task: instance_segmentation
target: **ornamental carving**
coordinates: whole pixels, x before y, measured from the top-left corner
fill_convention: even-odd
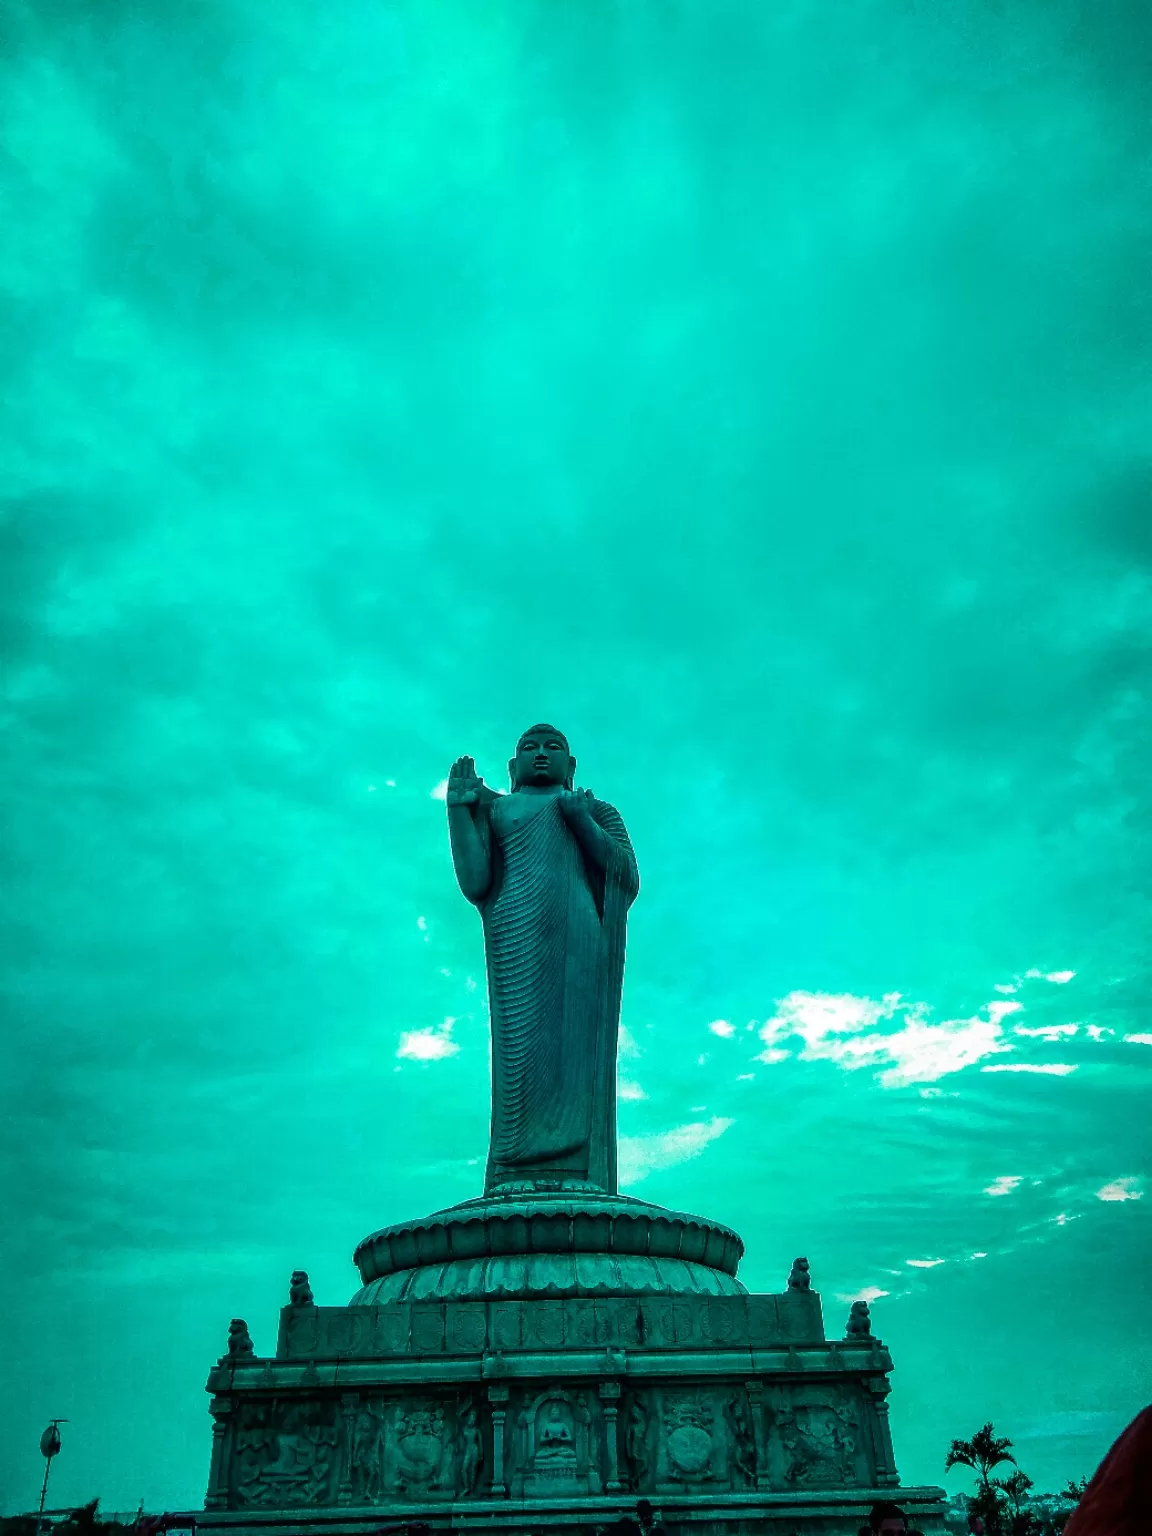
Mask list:
[[[349,1453],[349,1477],[353,1503],[376,1503],[384,1498],[386,1489],[386,1436],[382,1413],[362,1404],[352,1423]]]
[[[848,1484],[856,1481],[854,1464],[857,1439],[856,1425],[849,1409],[844,1406],[817,1405],[797,1407],[780,1415],[775,1425],[785,1454],[784,1478],[787,1483],[799,1487],[817,1484]]]
[[[702,1394],[696,1393],[679,1398],[665,1404],[663,1415],[664,1441],[669,1476],[673,1481],[694,1482],[713,1479],[714,1425],[715,1416],[711,1404]]]
[[[729,1468],[733,1487],[738,1488],[742,1484],[748,1487],[756,1486],[757,1454],[750,1410],[745,1393],[737,1391],[725,1404],[724,1414],[728,1435]]]
[[[331,1502],[333,1476],[337,1470],[339,1433],[335,1404],[310,1402],[284,1404],[274,1401],[245,1403],[237,1421],[234,1457],[236,1499],[242,1504],[280,1507]]]
[[[395,1441],[397,1487],[401,1493],[440,1487],[443,1477],[445,1454],[444,1415],[441,1406],[431,1404],[411,1407],[398,1418]]]
[[[483,1460],[483,1447],[476,1404],[470,1399],[466,1399],[459,1410],[457,1418],[457,1451],[459,1471],[459,1490],[465,1497],[476,1492]]]
[[[634,1396],[628,1401],[624,1414],[624,1458],[626,1475],[632,1491],[640,1491],[647,1486],[649,1465],[648,1441],[650,1424],[650,1417],[646,1406],[642,1399]]]

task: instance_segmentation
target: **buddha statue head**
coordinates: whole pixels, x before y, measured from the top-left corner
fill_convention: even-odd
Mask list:
[[[529,728],[519,739],[515,756],[508,762],[512,791],[516,791],[524,787],[547,788],[555,785],[572,789],[577,760],[570,754],[566,737],[553,726],[546,724],[538,724]]]

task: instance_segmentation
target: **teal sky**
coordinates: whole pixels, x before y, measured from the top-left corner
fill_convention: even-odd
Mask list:
[[[488,1068],[480,925],[452,881],[440,785],[461,752],[498,788],[518,731],[541,718],[569,732],[583,783],[621,808],[641,863],[624,998],[622,1165],[628,1190],[735,1225],[750,1288],[780,1289],[796,1254],[808,1254],[833,1336],[862,1294],[895,1358],[892,1424],[903,1478],[940,1482],[947,1442],[992,1417],[1041,1487],[1086,1473],[1152,1392],[1149,905],[1152,862],[1152,482],[1148,264],[1152,8],[1138,0],[144,0],[8,0],[0,69],[4,827],[3,1282],[7,1391],[0,1395],[0,1508],[35,1504],[44,1423],[69,1418],[48,1502],[189,1507],[202,1502],[211,1440],[203,1383],[235,1314],[269,1352],[291,1269],[306,1267],[322,1304],[349,1298],[352,1248],[367,1231],[479,1192],[487,1137]]]

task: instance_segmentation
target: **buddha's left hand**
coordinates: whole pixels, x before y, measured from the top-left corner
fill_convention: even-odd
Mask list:
[[[560,808],[564,816],[570,823],[576,820],[592,817],[592,807],[596,798],[590,790],[582,789],[581,790],[565,791],[560,797]]]

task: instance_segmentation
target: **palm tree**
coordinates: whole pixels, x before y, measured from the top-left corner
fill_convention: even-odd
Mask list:
[[[1005,1494],[1011,1505],[1011,1515],[1010,1528],[1014,1536],[1024,1536],[1035,1529],[1036,1523],[1033,1519],[1031,1513],[1021,1509],[1022,1502],[1034,1484],[1032,1479],[1018,1467],[1017,1470],[1005,1478],[992,1480],[992,1486]]]
[[[989,1420],[969,1440],[953,1439],[945,1463],[945,1472],[957,1465],[964,1465],[976,1471],[981,1480],[981,1491],[986,1493],[990,1486],[990,1473],[997,1466],[1004,1463],[1016,1464],[1015,1457],[1011,1454],[1012,1442],[1006,1437],[1000,1437],[995,1434],[993,1425]]]
[[[1088,1478],[1082,1478],[1078,1481],[1069,1478],[1059,1496],[1077,1505],[1088,1487]]]
[[[999,1533],[1007,1522],[1007,1508],[999,1485],[992,1482],[990,1474],[996,1466],[1006,1463],[1015,1464],[1015,1458],[1011,1453],[1012,1442],[1008,1438],[996,1436],[992,1422],[986,1422],[969,1440],[953,1439],[944,1464],[946,1472],[956,1465],[967,1466],[976,1472],[980,1480],[977,1492],[968,1502],[969,1513],[981,1515],[990,1533]]]

